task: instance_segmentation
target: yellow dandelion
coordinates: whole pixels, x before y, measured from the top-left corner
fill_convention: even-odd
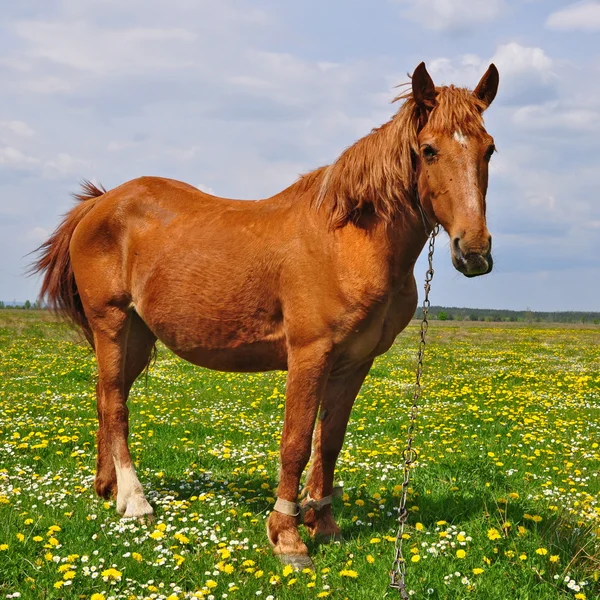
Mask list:
[[[343,570],[339,572],[339,575],[343,577],[353,578],[357,578],[359,574],[355,571],[350,569],[343,569]]]

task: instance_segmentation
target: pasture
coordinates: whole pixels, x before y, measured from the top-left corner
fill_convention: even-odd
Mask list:
[[[0,323],[0,598],[146,598],[373,599],[398,596],[388,588],[400,478],[399,468],[412,389],[418,326],[409,326],[389,353],[377,360],[356,401],[335,481],[344,483],[344,497],[333,502],[345,542],[320,546],[308,541],[316,572],[295,572],[278,564],[265,537],[265,522],[275,498],[285,385],[285,373],[241,374],[210,372],[184,363],[162,347],[149,373],[135,384],[129,402],[131,414],[130,446],[141,481],[156,512],[152,522],[119,520],[112,504],[94,496],[96,414],[94,357],[68,328],[41,311],[1,310]],[[519,600],[600,598],[600,542],[600,328],[433,322],[430,328],[417,445],[420,459],[413,473],[405,555],[409,556],[408,583],[416,598]]]

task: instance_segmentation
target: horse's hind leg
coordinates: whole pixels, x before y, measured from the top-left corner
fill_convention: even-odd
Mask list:
[[[129,310],[107,305],[104,310],[94,312],[94,318],[89,320],[93,334],[98,366],[98,408],[100,429],[98,439],[99,468],[97,472],[96,491],[115,490],[114,480],[110,482],[110,477],[116,477],[117,501],[117,511],[127,517],[136,517],[152,514],[153,510],[146,500],[134,468],[127,444],[128,430],[128,409],[126,404],[128,392],[133,382],[148,362],[154,340],[152,335],[143,329],[145,325]],[[114,476],[110,467],[111,457],[114,467]],[[131,327],[132,339],[128,340]],[[144,347],[146,353],[140,352]]]
[[[124,392],[126,400],[133,384],[137,378],[148,365],[151,358],[156,338],[137,314],[133,312],[130,317],[127,339],[127,345],[124,369]],[[117,475],[114,462],[108,440],[107,428],[104,423],[104,416],[107,410],[106,404],[102,388],[98,381],[97,388],[97,409],[99,424],[97,439],[98,448],[95,487],[96,492],[100,497],[107,498],[117,495]]]
[[[312,463],[307,479],[306,488],[311,500],[318,501],[332,496],[335,465],[342,447],[347,425],[355,399],[371,366],[372,360],[347,374],[329,377],[322,402],[313,444]],[[341,532],[333,517],[331,503],[329,502],[317,510],[308,508],[304,516],[304,523],[312,537],[324,541],[339,539]],[[308,503],[308,496],[304,503]]]

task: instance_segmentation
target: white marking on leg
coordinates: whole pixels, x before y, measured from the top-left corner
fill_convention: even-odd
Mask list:
[[[124,517],[140,517],[153,514],[153,509],[146,500],[142,486],[138,479],[134,468],[132,464],[123,467],[115,457],[114,460],[117,478],[117,512]]]
[[[453,137],[461,146],[466,147],[467,147],[468,142],[468,138],[465,136],[461,130],[456,130],[453,135]]]

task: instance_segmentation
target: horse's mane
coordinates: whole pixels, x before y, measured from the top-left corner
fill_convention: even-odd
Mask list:
[[[421,128],[422,114],[410,91],[399,95],[394,101],[402,101],[400,108],[390,121],[372,131],[345,150],[333,164],[315,170],[303,176],[299,183],[303,189],[319,187],[314,202],[315,207],[324,209],[333,228],[340,227],[349,222],[356,221],[364,210],[371,210],[380,219],[389,224],[397,215],[417,211],[414,157],[418,152],[418,134]],[[483,126],[482,113],[485,107],[468,89],[451,86],[436,88],[437,104],[428,117],[428,122],[435,131],[451,134],[459,129],[466,135],[477,134]]]

